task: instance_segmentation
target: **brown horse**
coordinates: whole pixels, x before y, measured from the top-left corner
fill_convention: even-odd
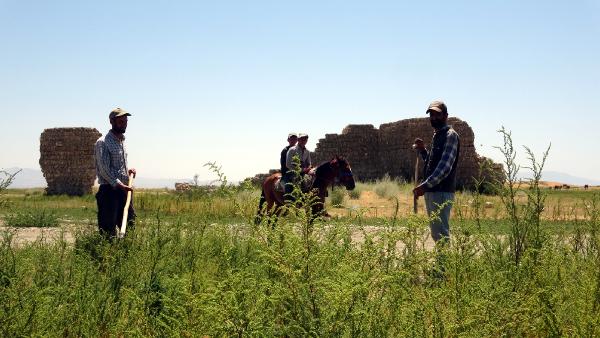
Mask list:
[[[327,188],[336,184],[345,186],[347,190],[353,190],[355,186],[354,178],[348,161],[341,157],[337,156],[329,161],[325,161],[316,168],[315,178],[310,189],[315,193],[317,200],[312,205],[312,214],[315,216],[320,215],[324,209],[325,198],[327,195]],[[283,192],[276,190],[275,186],[281,178],[281,173],[275,173],[265,179],[262,185],[262,191],[256,221],[260,222],[264,206],[266,202],[266,214],[276,214],[280,212],[280,207],[285,204]]]

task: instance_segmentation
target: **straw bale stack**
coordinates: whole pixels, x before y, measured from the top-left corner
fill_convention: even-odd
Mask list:
[[[428,118],[414,118],[383,124],[377,129],[370,125],[349,125],[343,130],[341,135],[333,134],[328,134],[318,142],[313,157],[315,163],[326,160],[337,154],[346,157],[352,165],[353,171],[359,180],[372,180],[380,178],[387,174],[392,177],[401,178],[407,181],[414,181],[416,154],[412,147],[415,138],[422,138],[427,146],[431,144],[433,131]],[[485,159],[477,155],[474,144],[474,132],[466,122],[452,116],[448,121],[460,136],[461,144],[461,149],[457,172],[457,183],[460,188],[469,188],[473,186],[473,177],[479,177],[479,165]],[[500,177],[501,166],[495,165],[493,168],[494,172],[486,176],[490,179],[494,177]],[[422,175],[424,161],[420,161],[419,173]]]
[[[48,186],[46,189],[48,195],[66,194],[69,195],[81,195],[90,193],[96,177],[94,154],[94,146],[96,141],[102,134],[93,128],[53,128],[44,130],[40,137],[40,158],[39,162]]]

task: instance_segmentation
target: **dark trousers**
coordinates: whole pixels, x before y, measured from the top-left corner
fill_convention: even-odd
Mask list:
[[[98,226],[101,234],[107,237],[112,237],[116,236],[116,227],[121,227],[124,208],[127,196],[128,193],[118,188],[114,188],[110,185],[106,184],[101,184],[96,195],[98,210]],[[134,221],[136,216],[133,206],[133,194],[132,197],[129,208],[127,222],[128,220],[128,229],[134,226]]]
[[[297,183],[296,174],[294,171],[288,171],[284,176],[283,174],[282,179],[284,187],[284,200],[287,202],[293,202],[294,200],[292,193],[294,189],[294,187]]]

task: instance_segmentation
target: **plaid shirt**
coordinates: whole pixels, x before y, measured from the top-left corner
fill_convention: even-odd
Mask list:
[[[307,148],[302,149],[298,144],[294,146],[289,148],[286,158],[286,166],[288,169],[288,171],[294,171],[296,166],[293,160],[294,156],[298,156],[300,160],[300,165],[301,169],[309,168],[312,164],[310,156],[310,152]]]
[[[128,176],[127,159],[127,154],[124,143],[124,135],[121,141],[111,130],[108,133],[97,140],[95,146],[95,155],[96,171],[99,184],[109,184],[114,187],[119,183],[127,185],[129,180]]]
[[[443,179],[447,177],[451,170],[456,158],[459,139],[458,134],[449,126],[448,125],[438,130],[436,130],[434,135],[442,132],[447,133],[447,137],[441,159],[431,175],[421,184],[428,188],[432,188],[440,183]],[[420,153],[422,157],[425,161],[430,153],[426,150]]]

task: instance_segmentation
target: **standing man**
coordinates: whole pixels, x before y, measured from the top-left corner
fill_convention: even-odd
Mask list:
[[[434,129],[434,133],[431,148],[429,152],[425,147],[422,139],[415,139],[415,147],[425,162],[425,180],[419,185],[413,189],[414,197],[424,196],[426,207],[429,216],[439,212],[439,217],[431,221],[430,226],[432,238],[437,242],[441,239],[449,240],[449,219],[456,186],[456,170],[460,149],[459,136],[453,128],[447,124],[448,113],[446,105],[441,101],[432,101],[427,110],[431,125]]]
[[[297,144],[289,148],[286,155],[286,167],[287,171],[285,175],[285,195],[286,200],[292,200],[291,195],[295,184],[300,184],[300,178],[311,171],[311,164],[310,151],[306,147],[309,135],[301,133],[298,136]],[[294,159],[297,156],[300,161],[300,168],[298,169]],[[296,171],[300,171],[300,177],[296,177]]]
[[[123,109],[117,108],[109,113],[109,120],[112,127],[108,133],[97,140],[95,146],[95,157],[96,171],[100,187],[96,195],[98,210],[98,225],[100,233],[105,236],[110,238],[116,236],[116,227],[120,227],[127,195],[127,192],[134,190],[129,186],[129,174],[136,175],[136,170],[132,168],[128,170],[127,163],[127,154],[124,142],[125,138],[124,134],[126,131],[129,113]],[[129,207],[128,216],[128,222],[133,222],[135,218],[132,199]]]

